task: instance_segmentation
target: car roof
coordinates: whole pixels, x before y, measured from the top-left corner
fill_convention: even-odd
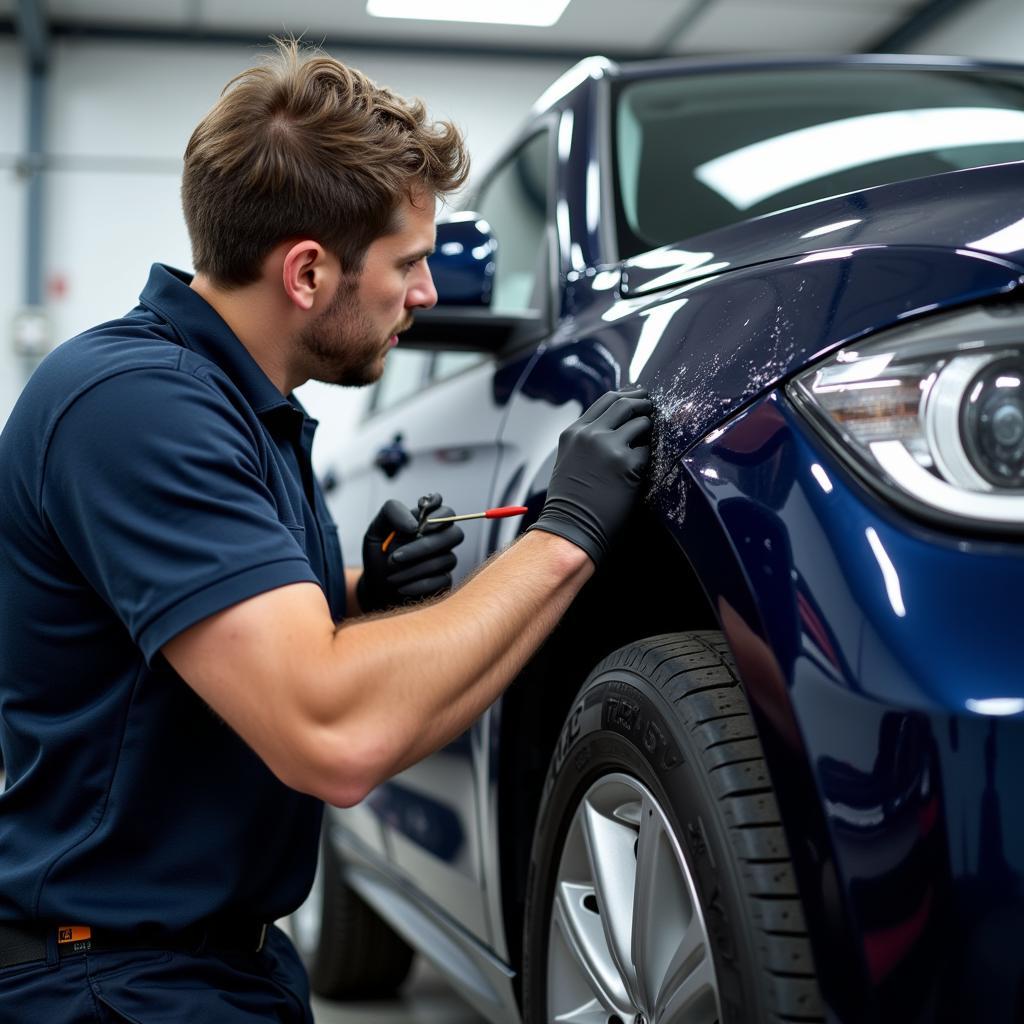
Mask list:
[[[701,57],[682,57],[623,62],[617,62],[599,55],[585,58],[563,73],[534,104],[531,114],[536,115],[565,106],[579,89],[592,88],[602,81],[640,80],[671,75],[764,72],[799,69],[876,69],[983,70],[1004,70],[1024,72],[1024,64],[977,60],[969,57],[903,54],[807,54],[763,57],[724,55]]]

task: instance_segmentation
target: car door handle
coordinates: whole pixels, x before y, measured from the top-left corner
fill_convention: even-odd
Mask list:
[[[449,448],[436,451],[436,457],[440,462],[448,464],[461,463],[466,462],[472,459],[473,453],[472,449],[465,447]]]
[[[393,478],[410,462],[410,457],[403,445],[403,434],[396,434],[392,442],[379,450],[375,456],[374,463],[389,479]]]

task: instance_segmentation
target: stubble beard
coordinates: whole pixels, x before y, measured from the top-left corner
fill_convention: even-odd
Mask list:
[[[361,307],[356,297],[358,277],[345,277],[341,281],[330,305],[299,335],[299,341],[310,364],[310,378],[323,382],[352,387],[362,387],[374,383],[382,376],[389,338],[379,338],[377,327]],[[396,327],[394,333],[405,329],[411,324],[411,319]]]

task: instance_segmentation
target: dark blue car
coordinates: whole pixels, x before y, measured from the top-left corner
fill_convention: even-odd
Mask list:
[[[528,516],[467,525],[457,579],[512,541],[541,509],[560,431],[605,390],[636,381],[650,388],[657,410],[649,488],[625,537],[519,680],[459,741],[373,792],[359,808],[329,811],[317,888],[293,923],[317,989],[338,996],[382,993],[402,981],[414,950],[425,953],[488,1020],[596,1024],[793,1021],[1007,1022],[1024,1020],[1024,657],[1024,300],[1024,69],[945,60],[872,58],[748,63],[581,64],[554,86],[466,206],[440,225],[433,267],[441,298],[391,357],[366,419],[334,467],[333,508],[350,554],[380,502],[439,490],[458,513],[522,503]]]

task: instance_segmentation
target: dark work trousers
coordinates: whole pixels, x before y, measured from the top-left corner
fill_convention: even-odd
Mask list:
[[[288,937],[276,928],[270,928],[263,950],[257,953],[188,953],[154,950],[91,952],[55,960],[55,943],[49,960],[0,970],[0,1024],[271,1024],[313,1024],[306,973]]]

